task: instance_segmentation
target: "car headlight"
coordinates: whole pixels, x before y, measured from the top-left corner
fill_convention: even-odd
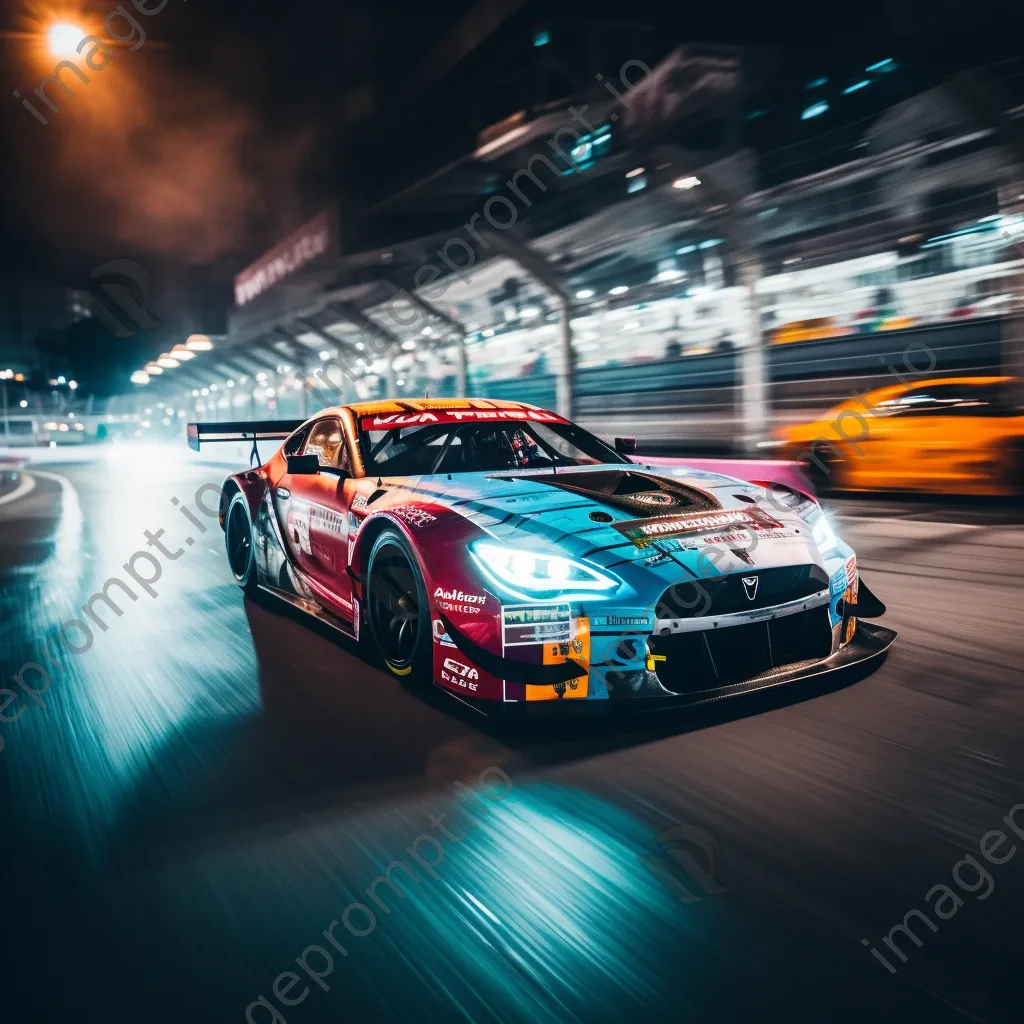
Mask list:
[[[472,544],[472,552],[485,571],[499,582],[515,589],[541,594],[587,591],[605,591],[618,587],[618,581],[583,563],[555,555],[545,555],[489,543]]]
[[[824,555],[836,549],[839,544],[839,539],[824,514],[821,514],[812,526],[812,537],[820,552]]]

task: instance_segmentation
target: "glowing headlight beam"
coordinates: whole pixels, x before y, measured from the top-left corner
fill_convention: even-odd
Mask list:
[[[498,582],[517,590],[541,594],[553,594],[568,591],[607,591],[619,586],[616,580],[583,563],[556,555],[540,554],[490,543],[477,543],[472,546],[473,554],[486,573]]]

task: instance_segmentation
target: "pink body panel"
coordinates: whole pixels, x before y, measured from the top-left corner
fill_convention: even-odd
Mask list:
[[[797,462],[781,460],[734,459],[631,456],[632,461],[642,465],[679,467],[683,466],[733,477],[749,482],[783,484],[808,495],[814,497],[815,493],[813,485]]]

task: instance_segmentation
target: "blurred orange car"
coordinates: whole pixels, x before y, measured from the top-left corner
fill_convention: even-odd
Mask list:
[[[847,400],[812,422],[777,429],[765,446],[775,449],[782,456],[801,462],[821,489],[860,491],[888,490],[969,495],[1007,495],[1020,493],[1024,482],[1024,414],[1007,401],[1013,377],[977,376],[928,380],[884,387]]]

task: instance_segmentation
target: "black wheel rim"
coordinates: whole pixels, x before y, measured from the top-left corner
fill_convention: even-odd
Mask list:
[[[236,504],[229,515],[226,541],[228,551],[229,563],[236,578],[240,580],[246,575],[249,565],[252,541],[248,520],[244,510],[240,504]]]
[[[416,648],[420,626],[419,603],[415,576],[406,556],[397,546],[389,544],[379,549],[374,559],[370,580],[368,613],[373,633],[382,655],[393,667],[401,669],[410,666]]]

